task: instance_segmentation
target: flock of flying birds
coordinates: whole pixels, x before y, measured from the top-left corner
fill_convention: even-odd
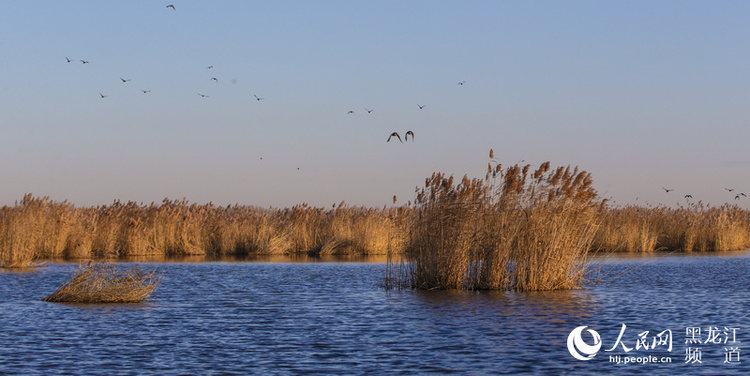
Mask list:
[[[403,140],[399,133],[395,131],[390,134],[385,142],[390,142],[393,137],[402,143],[409,140],[409,136],[414,143],[414,132],[410,130],[405,133]],[[734,199],[737,200],[747,196],[743,191],[735,195]],[[132,79],[120,77],[121,83],[129,83]],[[264,97],[260,97],[255,94],[252,95],[256,101],[261,101],[265,99]],[[196,94],[202,98],[208,98],[208,95],[199,92]],[[675,190],[663,187],[662,188],[667,194]],[[147,94],[151,92],[151,90],[139,89],[143,94]],[[81,59],[79,61],[83,64],[90,64],[90,61]],[[218,78],[212,76],[210,80],[218,84]],[[176,11],[176,7],[172,4],[166,6],[166,8],[170,8]],[[417,105],[420,110],[424,109],[427,105],[417,104]],[[456,84],[463,87],[466,83],[466,81],[461,81]],[[690,193],[683,196],[687,199],[694,198]],[[727,191],[731,193],[736,189],[733,188],[723,188]],[[106,98],[109,96],[99,92],[100,98]],[[365,107],[365,111],[369,114],[373,112],[373,110]],[[65,58],[68,64],[74,61],[66,56]],[[347,115],[355,114],[354,110],[348,110]],[[210,70],[215,67],[212,65],[208,65],[206,69]]]
[[[402,143],[409,140],[409,136],[414,143],[414,132],[410,130],[405,133],[403,141],[398,132],[394,131],[387,138],[386,142],[390,142],[391,139],[395,137],[397,139]],[[118,77],[122,83],[127,83],[133,80],[129,78]],[[255,94],[252,94],[256,101],[260,101],[266,99],[263,97],[259,97]],[[203,98],[208,98],[208,95],[198,92],[197,95]],[[152,90],[139,89],[144,94],[150,93]],[[427,105],[416,104],[420,110],[424,109]],[[89,60],[78,60],[83,64],[90,64]],[[99,91],[100,98],[107,98],[108,96]],[[218,83],[218,78],[211,76],[210,80]],[[74,61],[66,56],[65,58],[68,64]],[[365,108],[365,111],[369,114],[375,110]],[[356,113],[352,110],[348,110],[347,115],[350,115]],[[206,69],[210,70],[215,67],[212,65],[208,65]],[[462,81],[457,84],[463,86],[466,82],[466,81]],[[169,8],[175,8],[171,4]]]
[[[390,142],[391,139],[395,137],[397,139],[402,143],[409,140],[409,136],[414,143],[414,132],[410,130],[405,133],[403,141],[398,132],[394,131],[387,138],[386,142]],[[133,79],[120,77],[121,83],[128,83]],[[265,98],[252,94],[256,101],[264,100]],[[208,98],[208,95],[199,92],[196,94],[202,98]],[[139,89],[143,94],[147,94],[151,92],[151,90]],[[218,78],[211,76],[210,80],[218,84]],[[83,64],[90,64],[90,61],[81,59],[79,61]],[[176,11],[176,7],[172,4],[166,6],[166,8],[170,8]],[[424,109],[427,105],[417,104],[417,105],[420,110]],[[100,98],[107,98],[108,96],[99,91]],[[65,58],[68,64],[74,61],[66,56]],[[466,81],[461,81],[456,84],[461,86],[465,85]],[[374,111],[371,109],[365,108],[365,110],[368,114]],[[210,70],[215,67],[212,65],[208,65],[206,69]],[[354,114],[354,110],[349,110],[346,115]]]
[[[741,192],[737,194],[736,193],[734,199],[737,200],[741,199],[743,197],[747,197],[747,195],[743,192]],[[732,194],[734,194],[735,189],[733,188],[727,188],[725,187],[724,189]],[[675,190],[663,187],[662,188],[667,194]],[[683,197],[687,199],[689,198],[693,198],[692,194],[687,194]]]

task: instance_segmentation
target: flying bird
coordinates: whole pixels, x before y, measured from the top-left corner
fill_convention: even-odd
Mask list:
[[[347,115],[352,114],[354,114],[354,111],[353,110],[349,110],[347,113]]]
[[[418,106],[420,110],[424,108],[425,107],[427,106],[425,105],[419,105],[418,103]]]
[[[171,9],[176,10],[175,6],[172,4],[168,5],[167,4],[166,8],[173,8]]]
[[[735,197],[735,200],[739,200],[740,199],[740,195],[738,193]]]
[[[90,61],[80,60],[82,63],[83,64],[88,64],[89,62]]]
[[[208,95],[200,94],[202,93],[198,93],[196,94],[204,98],[209,97]]]
[[[668,193],[674,190],[675,189],[669,189],[662,187],[662,189],[664,189],[666,193]]]
[[[366,110],[368,114],[374,111],[366,108],[364,109]]]
[[[65,57],[67,62],[70,63],[71,61],[72,60],[67,57]]]
[[[726,190],[730,192],[734,191],[734,188],[723,188]]]
[[[216,83],[218,83],[218,79],[215,77],[213,77],[210,79],[216,81]]]
[[[151,92],[151,90],[141,90],[144,94],[147,93]]]
[[[683,197],[687,198],[692,198],[692,195],[688,194]]]
[[[120,76],[120,80],[124,83],[131,81],[131,79],[125,79],[121,77]]]
[[[403,142],[398,132],[394,132],[392,133],[391,133],[387,140],[387,142],[389,142],[391,138],[395,136],[399,141],[403,143]]]
[[[255,99],[258,101],[265,99],[263,97],[259,97],[256,95],[254,95]]]
[[[458,82],[457,84],[462,86],[467,82],[465,81],[460,81],[462,82]]]
[[[413,143],[414,141],[414,135],[413,131],[409,130],[411,131],[407,131],[405,135],[405,139],[407,142],[410,135],[411,135]]]
[[[210,65],[205,68],[207,69],[212,69],[215,67],[212,65]]]
[[[107,95],[103,95],[100,91],[99,93],[101,97],[101,98],[105,98],[109,96]]]

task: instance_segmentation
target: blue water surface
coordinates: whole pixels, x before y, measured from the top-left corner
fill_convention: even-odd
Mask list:
[[[51,263],[31,271],[0,271],[0,374],[39,375],[75,374],[96,375],[155,375],[338,374],[582,374],[695,374],[737,375],[750,374],[750,321],[748,310],[750,299],[750,252],[740,252],[727,255],[677,255],[637,258],[608,257],[598,261],[604,281],[579,290],[535,293],[436,291],[386,291],[383,287],[386,263],[351,262],[172,262],[146,263],[162,272],[162,283],[147,303],[122,305],[80,305],[52,303],[40,301],[70,277],[77,263]],[[579,325],[598,332],[600,348],[590,360],[576,360],[568,349],[568,336]],[[637,360],[656,359],[661,363],[622,364],[625,357]],[[670,333],[672,349],[668,351],[666,342],[655,344],[653,338],[666,339]],[[590,346],[596,342],[586,329],[582,338]]]

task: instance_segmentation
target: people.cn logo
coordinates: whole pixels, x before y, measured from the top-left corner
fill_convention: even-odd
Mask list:
[[[601,339],[599,333],[591,329],[586,329],[588,326],[580,326],[570,332],[567,343],[568,349],[572,356],[580,360],[589,360],[593,358],[602,346]],[[590,333],[593,338],[593,343],[591,346],[583,340],[582,335],[584,328]]]

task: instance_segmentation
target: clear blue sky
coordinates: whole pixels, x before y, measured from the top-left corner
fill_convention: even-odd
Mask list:
[[[738,1],[173,1],[0,1],[0,204],[11,204],[29,192],[82,206],[108,204],[115,199],[149,202],[184,197],[193,202],[284,207],[304,202],[323,207],[345,200],[349,205],[389,206],[394,193],[405,204],[433,171],[483,178],[490,148],[505,166],[523,160],[535,166],[547,160],[556,165],[577,165],[592,173],[597,191],[619,204],[675,204],[687,194],[716,206],[728,202],[750,207],[750,198],[737,201],[724,187],[750,192],[750,2]],[[389,133],[415,131],[415,142],[386,142]]]

